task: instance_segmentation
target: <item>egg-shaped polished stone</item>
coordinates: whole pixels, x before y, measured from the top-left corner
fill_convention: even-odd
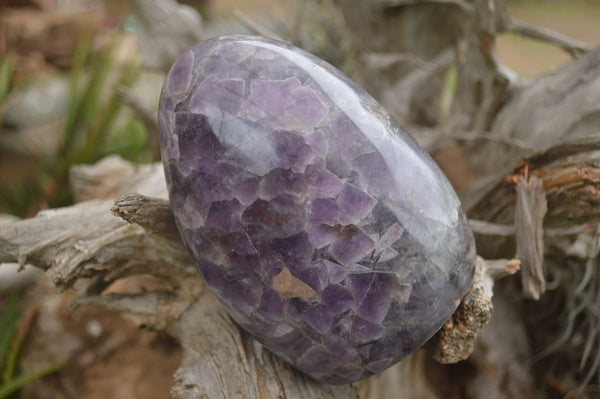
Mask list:
[[[423,345],[451,315],[471,284],[475,260],[473,237],[453,189],[435,163],[372,97],[331,65],[289,44],[254,36],[230,36],[204,41],[183,54],[168,73],[160,100],[159,120],[162,152],[171,205],[181,235],[207,284],[236,322],[276,354],[315,379],[337,384],[355,381],[384,370]]]

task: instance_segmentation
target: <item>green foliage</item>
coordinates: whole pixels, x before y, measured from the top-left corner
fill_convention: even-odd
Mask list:
[[[116,46],[110,48],[94,57],[87,84],[83,88],[79,87],[82,78],[83,66],[76,63],[82,63],[90,56],[86,53],[90,50],[85,46],[79,46],[76,54],[74,67],[71,74],[71,101],[68,112],[63,141],[59,154],[62,158],[66,158],[66,167],[76,163],[89,163],[98,160],[104,153],[103,146],[108,135],[116,120],[118,114],[122,107],[122,102],[111,87],[110,94],[106,91],[112,72],[115,68],[114,53]],[[118,71],[117,85],[131,86],[139,74],[139,65],[127,64]]]
[[[18,299],[16,295],[12,295],[6,302],[0,311],[0,325],[3,327],[0,330],[0,376],[2,376],[2,382],[6,381],[4,378],[6,370],[11,367],[8,363],[8,354],[10,350],[11,343],[16,335],[19,321],[21,317],[21,313],[17,305]]]
[[[140,74],[140,65],[136,62],[128,62],[120,66],[116,59],[116,52],[119,47],[118,41],[98,51],[93,51],[91,45],[91,30],[82,36],[74,54],[72,67],[69,72],[70,98],[59,150],[55,157],[34,160],[37,164],[35,175],[12,184],[0,186],[0,212],[6,212],[21,216],[29,216],[42,204],[47,204],[51,207],[65,206],[72,203],[72,195],[68,182],[68,172],[71,166],[78,164],[92,163],[109,154],[116,153],[133,162],[148,161],[152,160],[146,129],[142,122],[124,107],[120,98],[114,90],[116,86],[131,86]],[[11,71],[9,66],[4,67],[0,61],[0,101],[2,98],[3,76]]]
[[[47,366],[40,369],[17,375],[16,374],[18,359],[22,345],[31,324],[32,317],[24,317],[18,306],[19,297],[14,293],[4,304],[0,306],[0,334],[0,399],[3,399],[8,397],[30,382],[57,371],[65,365],[62,363],[58,363]]]
[[[47,200],[51,206],[58,206],[65,205],[71,202],[71,196],[70,189],[66,183],[68,170],[73,164],[92,163],[112,152],[107,143],[122,108],[122,102],[114,91],[110,80],[113,73],[116,69],[114,53],[118,46],[114,45],[98,54],[90,54],[89,41],[84,40],[76,50],[74,63],[70,78],[71,100],[67,115],[63,139],[54,168],[54,175],[59,177],[61,182],[53,196]],[[134,64],[127,64],[117,70],[116,84],[126,86],[133,84],[140,71],[139,66]],[[145,137],[145,128],[142,133],[144,140],[138,140],[138,145],[121,148],[132,152],[122,154],[128,159],[137,160],[142,152],[147,148]],[[130,135],[140,137],[139,123],[134,131],[129,131],[125,128],[118,137],[128,141]],[[88,78],[84,78],[84,63],[90,58],[91,67]],[[129,121],[124,125],[132,127],[136,125],[132,122],[136,117],[129,116]],[[85,84],[81,88],[83,80]]]
[[[27,177],[11,183],[11,184],[0,185],[0,213],[4,212],[16,215],[23,216],[27,215],[30,210],[35,208],[37,202],[43,195],[43,190],[37,178]]]
[[[132,162],[140,162],[146,160],[151,160],[151,153],[148,149],[148,142],[146,129],[144,124],[138,118],[131,118],[125,125],[108,136],[105,143],[103,155],[113,154],[117,154],[121,156],[125,159]]]
[[[0,101],[6,98],[9,93],[11,86],[11,80],[16,64],[16,60],[8,53],[0,57]]]

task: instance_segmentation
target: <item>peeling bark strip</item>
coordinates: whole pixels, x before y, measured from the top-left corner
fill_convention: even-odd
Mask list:
[[[522,284],[524,294],[528,297],[537,300],[544,293],[546,285],[543,268],[544,249],[543,244],[543,223],[547,208],[547,203],[542,179],[532,175],[528,180],[522,179],[517,182],[517,199],[515,213],[515,224],[517,247],[516,257],[521,260],[522,270]]]
[[[548,209],[544,219],[547,227],[544,233],[546,237],[577,234],[595,230],[600,219],[600,197],[596,194],[600,189],[600,174],[597,167],[598,159],[597,151],[600,147],[600,137],[591,137],[586,139],[569,141],[554,145],[545,150],[517,162],[486,181],[482,180],[480,186],[475,186],[462,198],[464,207],[469,215],[471,227],[476,234],[505,236],[514,234],[515,176],[521,176],[527,170],[529,176],[537,176],[543,180]],[[510,164],[511,160],[505,159],[498,164]]]
[[[0,261],[30,263],[44,270],[57,287],[64,288],[72,286],[78,278],[91,278],[89,285],[74,301],[72,306],[95,305],[125,313],[138,323],[169,334],[179,341],[183,349],[183,361],[175,376],[175,384],[170,394],[176,399],[196,399],[200,397],[259,399],[277,398],[294,399],[311,398],[334,399],[390,399],[400,397],[438,397],[428,384],[424,367],[425,351],[419,351],[384,372],[352,385],[334,386],[316,383],[264,349],[260,343],[238,328],[204,286],[179,238],[166,234],[162,229],[171,224],[172,216],[165,200],[136,195],[123,195],[112,208],[116,215],[130,221],[131,225],[109,214],[110,201],[90,201],[64,208],[42,212],[35,218],[0,225]],[[94,289],[94,284],[100,280],[101,287],[122,278],[148,274],[167,280],[174,289],[163,291],[101,294],[102,290]],[[471,347],[476,331],[456,323],[457,333],[448,328],[430,347],[436,353],[436,344],[464,354],[460,346]],[[277,278],[282,292],[308,298],[315,293],[311,288],[294,285],[295,279],[286,267]],[[473,300],[489,304],[489,297],[478,295],[492,290],[474,288],[461,316],[461,320],[480,320],[481,309],[472,308]],[[156,186],[156,177],[138,169],[135,179],[144,194]],[[488,276],[485,281],[478,280],[477,287],[490,287],[493,283]]]

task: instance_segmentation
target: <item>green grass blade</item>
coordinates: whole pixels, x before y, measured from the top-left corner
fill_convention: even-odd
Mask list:
[[[2,375],[2,381],[7,382],[13,378],[15,370],[16,369],[21,347],[23,342],[27,335],[33,322],[37,310],[31,306],[26,312],[19,322],[16,334],[13,339],[7,354]]]
[[[86,62],[89,57],[91,50],[92,27],[84,31],[75,50],[71,69],[69,73],[70,93],[70,103],[67,112],[64,131],[60,153],[63,155],[69,152],[74,143],[77,130],[79,125],[81,88],[80,87]]]
[[[22,374],[8,382],[0,386],[0,399],[4,399],[8,397],[20,389],[24,386],[38,379],[58,371],[67,364],[62,362],[60,363],[52,364],[48,366],[41,369]]]
[[[11,342],[17,331],[19,320],[21,316],[17,305],[18,299],[17,295],[12,295],[3,306],[0,312],[0,372],[3,372],[5,365],[7,354],[8,354]]]
[[[4,57],[0,58],[0,102],[7,97],[10,91],[10,87],[11,79],[13,73],[16,65],[16,60],[9,55],[5,55]]]
[[[90,127],[86,142],[81,151],[79,162],[88,163],[96,161],[102,154],[102,149],[107,137],[111,132],[110,130],[113,125],[122,106],[122,101],[113,89],[108,100],[103,106],[98,107],[98,113]],[[120,73],[117,86],[130,86],[139,75],[140,70],[139,65],[131,63],[126,65]]]

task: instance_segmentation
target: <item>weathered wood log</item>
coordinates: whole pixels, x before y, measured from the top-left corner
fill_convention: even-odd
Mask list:
[[[592,50],[557,70],[512,88],[506,103],[497,113],[489,130],[492,135],[503,138],[506,144],[512,140],[525,143],[534,150],[515,145],[503,144],[498,141],[481,141],[477,151],[472,151],[470,161],[474,167],[486,173],[497,172],[498,165],[510,168],[523,159],[531,157],[540,152],[553,148],[559,152],[566,149],[560,145],[578,145],[580,154],[586,146],[590,151],[597,147],[593,140],[598,137],[600,106],[597,95],[600,84],[600,47]]]
[[[184,353],[182,365],[175,375],[176,384],[172,391],[175,398],[195,398],[204,396],[212,398],[266,398],[275,397],[298,398],[339,398],[422,397],[437,397],[428,385],[424,365],[428,356],[425,351],[420,351],[385,372],[355,384],[344,386],[331,386],[314,382],[271,354],[251,337],[236,326],[206,288],[177,235],[173,234],[172,218],[164,200],[137,195],[125,195],[112,208],[116,217],[110,214],[112,201],[90,200],[66,208],[44,211],[34,218],[0,226],[0,252],[4,261],[32,264],[42,268],[59,290],[73,286],[76,281],[87,281],[87,288],[74,299],[73,306],[97,305],[125,313],[138,323],[170,334],[181,343]],[[458,361],[470,355],[476,333],[491,315],[491,277],[476,279],[478,286],[469,294],[467,304],[483,300],[484,306],[475,307],[460,316],[461,321],[470,318],[476,321],[474,325],[447,326],[444,333],[451,338],[441,336],[432,346],[438,354],[452,352],[453,360],[446,353],[446,360]],[[103,292],[113,283],[122,278],[147,274],[164,279],[170,288],[166,290],[135,293]],[[157,176],[163,175],[161,169],[153,166],[151,174],[147,168],[139,168],[135,174],[124,173],[120,183],[117,176],[110,176],[114,186],[124,190],[123,181],[137,180],[136,188],[143,192],[164,193],[164,184],[156,185]],[[90,177],[95,179],[103,165],[110,170],[130,171],[128,167],[115,168],[116,158],[109,162],[99,162]],[[452,331],[461,333],[458,339]],[[472,312],[476,307],[481,313]]]
[[[579,328],[587,328],[585,350],[580,351],[581,365],[594,354],[599,362],[589,362],[589,371],[583,381],[589,381],[600,362],[598,339],[598,326],[597,308],[586,303],[596,294],[595,284],[589,284],[589,264],[598,264],[596,247],[588,244],[598,239],[598,167],[597,142],[600,105],[597,88],[600,81],[600,48],[589,50],[585,45],[556,33],[525,24],[509,15],[506,0],[413,0],[407,1],[389,0],[356,6],[351,1],[337,0],[347,19],[347,36],[360,35],[353,43],[355,51],[366,61],[357,68],[367,86],[429,152],[438,152],[452,142],[460,143],[472,172],[483,177],[461,195],[465,209],[478,227],[478,253],[485,257],[513,257],[519,245],[521,255],[525,246],[530,249],[527,265],[537,269],[537,288],[528,291],[533,298],[539,294],[546,278],[555,279],[550,297],[577,305],[578,316],[564,308],[555,316],[562,321],[564,331],[556,334],[557,343],[547,351],[539,348],[545,356],[568,342],[577,320]],[[558,46],[577,58],[560,69],[530,80],[523,79],[502,65],[495,52],[495,36],[507,30]],[[535,241],[520,242],[526,227],[521,216],[515,216],[516,204],[524,199],[524,195],[517,195],[516,182],[528,176],[542,179],[548,212],[535,218]],[[454,61],[444,66],[434,63],[446,50],[454,53]],[[505,390],[506,397],[528,396],[523,390],[520,395]],[[540,280],[541,258],[545,264],[545,278]],[[429,76],[420,83],[413,83],[413,76]],[[573,381],[577,378],[571,373],[564,381]],[[371,23],[365,23],[364,14],[369,14]],[[519,231],[519,243],[515,239],[515,231]],[[455,75],[456,85],[449,84]],[[533,324],[530,333],[537,333]],[[544,246],[538,241],[544,236]],[[528,302],[517,302],[520,307]],[[440,79],[448,84],[439,85]]]

